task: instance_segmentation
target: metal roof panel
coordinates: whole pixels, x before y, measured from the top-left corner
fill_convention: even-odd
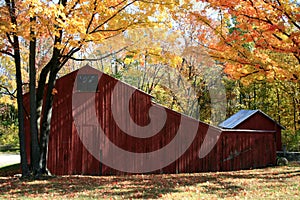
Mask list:
[[[219,127],[227,129],[232,129],[234,128],[250,117],[256,113],[260,113],[272,121],[277,124],[283,129],[285,129],[285,127],[284,127],[278,123],[266,114],[260,110],[240,110],[240,111],[230,117],[218,125]]]
[[[260,110],[240,110],[240,111],[230,117],[221,123],[220,122],[219,127],[230,129],[234,128],[241,123]]]

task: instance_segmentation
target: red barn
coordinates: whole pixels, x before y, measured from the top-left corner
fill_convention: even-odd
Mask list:
[[[276,147],[277,151],[281,151],[282,149],[281,134],[281,130],[285,128],[278,123],[269,116],[260,110],[240,110],[240,111],[230,117],[221,123],[220,122],[219,127],[227,129],[241,129],[262,130],[272,130],[276,131]]]
[[[277,133],[273,130],[224,130],[207,124],[166,108],[151,101],[151,96],[133,87],[90,67],[86,66],[58,79],[55,86],[58,93],[54,96],[47,166],[51,172],[58,175],[69,174],[86,174],[103,175],[133,173],[174,173],[234,170],[262,167],[275,164],[276,154],[275,138]],[[29,118],[25,122],[28,159],[30,164],[30,135]],[[29,113],[29,94],[24,94],[24,102],[26,113]]]

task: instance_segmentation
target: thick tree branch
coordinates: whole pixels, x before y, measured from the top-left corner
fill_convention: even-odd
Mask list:
[[[13,57],[14,57],[14,54],[5,50],[0,50],[0,53]]]

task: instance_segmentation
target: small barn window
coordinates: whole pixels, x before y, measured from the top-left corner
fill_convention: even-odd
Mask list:
[[[97,90],[98,80],[98,75],[96,74],[81,74],[77,76],[77,91],[82,92],[92,92]]]

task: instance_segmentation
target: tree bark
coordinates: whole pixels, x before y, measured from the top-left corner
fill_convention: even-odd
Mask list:
[[[38,128],[39,126],[41,130],[41,123],[40,125],[41,120],[41,116],[43,104],[43,99],[46,82],[46,81],[48,74],[50,71],[51,66],[53,62],[51,59],[49,62],[42,70],[39,77],[38,86],[36,93],[36,115]],[[37,130],[39,131],[39,129]],[[37,132],[39,133],[41,132]]]
[[[37,104],[36,110],[37,116],[37,123],[39,126],[40,144],[40,148],[39,167],[40,171],[39,174],[43,174],[50,175],[50,173],[47,167],[47,161],[48,147],[49,137],[51,126],[52,109],[53,97],[52,90],[54,87],[56,79],[56,75],[67,60],[61,64],[60,58],[61,60],[61,54],[60,49],[54,47],[52,57],[45,67],[42,69],[39,80],[36,98]],[[61,43],[62,39],[62,30],[59,31],[59,36],[56,36],[54,40],[54,44]],[[50,72],[48,82],[45,101],[43,98],[45,91],[46,81],[47,77]],[[43,106],[44,100],[45,102]],[[66,1],[63,2],[66,3]]]
[[[54,94],[52,92],[55,84],[56,78],[56,76],[58,72],[56,65],[54,65],[50,73],[47,90],[45,103],[42,121],[41,131],[40,140],[40,146],[41,150],[40,155],[40,159],[39,166],[41,170],[41,173],[44,174],[50,175],[50,173],[48,169],[47,168],[47,162],[48,148],[49,136],[51,128],[52,109],[53,99]]]
[[[30,117],[31,145],[31,163],[32,171],[33,175],[35,175],[40,171],[39,167],[40,153],[39,143],[38,136],[37,115],[36,108],[37,107],[36,100],[36,70],[35,66],[36,64],[35,60],[36,54],[36,37],[33,35],[35,34],[33,29],[31,26],[31,31],[30,33],[31,37],[29,49],[30,50],[29,61],[29,65],[30,71],[29,75],[30,79],[29,83],[30,101]],[[35,22],[36,18],[31,16],[30,21],[31,22]]]
[[[29,170],[27,160],[25,142],[25,134],[24,121],[23,100],[22,82],[21,63],[21,61],[19,39],[15,32],[14,34],[13,32],[13,41],[12,43],[14,51],[14,55],[16,74],[17,95],[18,117],[18,125],[19,137],[20,151],[21,163],[22,177],[25,177],[29,175]],[[17,22],[15,8],[15,4],[14,0],[6,0],[6,6],[8,7],[10,14],[10,19],[12,24],[17,25]]]
[[[25,177],[29,175],[29,170],[27,161],[26,150],[25,134],[24,121],[23,102],[22,80],[21,70],[20,55],[20,53],[18,49],[16,53],[15,51],[16,61],[15,59],[16,74],[17,94],[18,115],[19,123],[18,122],[19,137],[20,152],[21,162],[22,176]],[[18,40],[16,36],[14,36],[15,40],[16,46],[19,46],[17,41]]]

